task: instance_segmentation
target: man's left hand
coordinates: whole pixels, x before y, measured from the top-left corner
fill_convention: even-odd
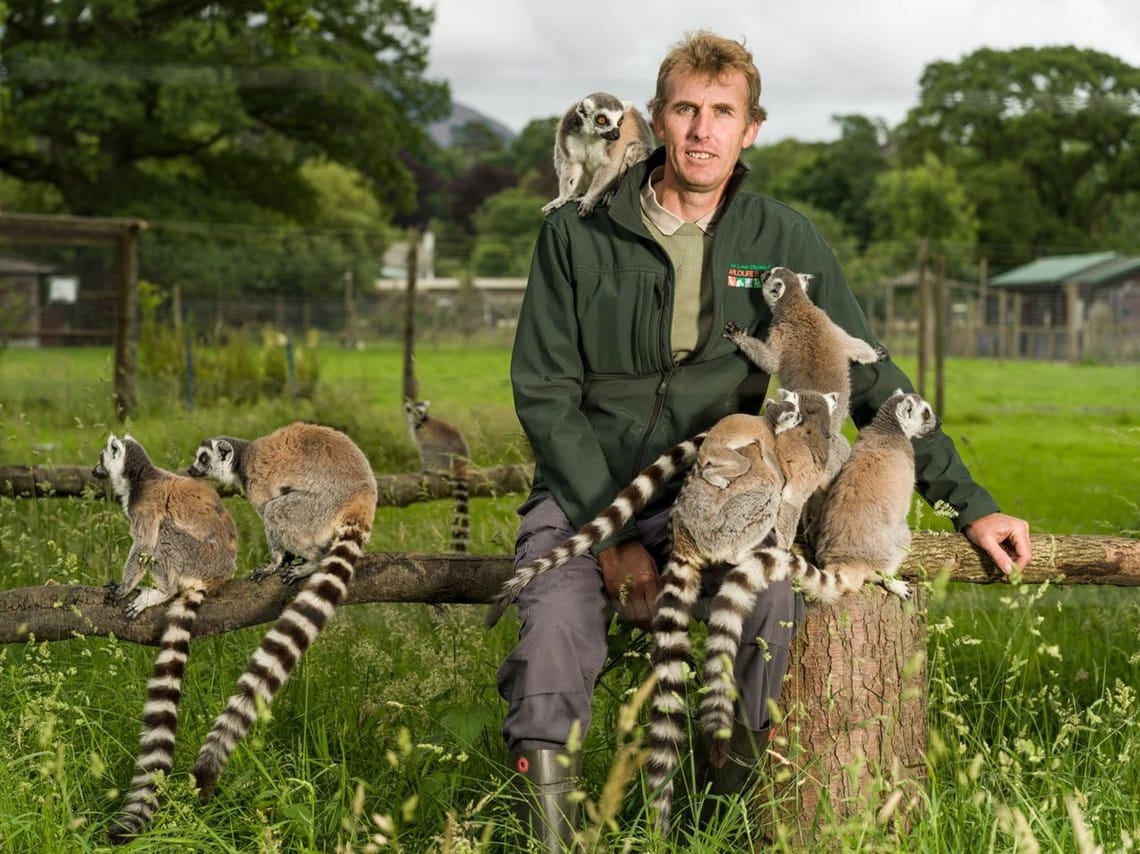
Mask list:
[[[979,518],[965,527],[963,533],[970,541],[986,552],[993,562],[1005,575],[1009,575],[1015,566],[1022,570],[1030,562],[1032,554],[1028,523],[1024,520],[1001,513],[995,512]]]

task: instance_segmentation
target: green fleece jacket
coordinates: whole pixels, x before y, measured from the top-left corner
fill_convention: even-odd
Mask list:
[[[570,203],[545,219],[536,245],[513,348],[511,374],[516,411],[536,457],[534,488],[523,510],[550,493],[576,528],[589,521],[665,449],[708,428],[728,413],[759,413],[771,380],[720,334],[726,321],[736,321],[756,337],[765,337],[772,317],[758,287],[758,271],[777,265],[813,275],[809,297],[850,334],[877,344],[834,255],[808,219],[776,200],[739,189],[748,169],[738,164],[715,228],[711,254],[714,288],[712,333],[680,364],[670,354],[674,272],[666,254],[648,233],[640,214],[639,188],[663,158],[663,149],[625,175],[611,202],[583,220]],[[948,436],[942,433],[915,443],[917,488],[929,503],[944,502],[956,511],[957,529],[998,508],[991,496],[973,481]],[[896,388],[914,390],[908,379],[889,358],[870,365],[852,365],[852,421],[864,426]],[[653,506],[671,501],[679,484]],[[629,529],[610,543],[632,535]]]

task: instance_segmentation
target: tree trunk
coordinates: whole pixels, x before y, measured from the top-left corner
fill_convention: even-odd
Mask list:
[[[871,585],[831,606],[809,605],[805,623],[796,641],[781,704],[785,718],[774,728],[770,747],[777,820],[793,830],[801,844],[809,844],[815,826],[865,814],[878,814],[879,822],[905,822],[905,810],[925,781],[924,758],[927,742],[923,590],[918,589],[907,603]]]

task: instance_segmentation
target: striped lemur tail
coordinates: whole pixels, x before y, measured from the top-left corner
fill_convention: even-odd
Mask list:
[[[672,478],[692,465],[706,436],[706,431],[673,446],[640,472],[636,478],[618,494],[617,498],[594,518],[581,527],[578,532],[552,551],[518,568],[492,602],[486,620],[486,625],[491,628],[500,620],[507,607],[516,601],[522,590],[538,575],[561,566],[571,559],[580,555],[618,531],[649,503]]]
[[[464,464],[459,466],[448,475],[454,504],[451,520],[451,548],[452,552],[467,553],[470,535],[469,492],[469,475],[467,466]]]
[[[674,777],[680,762],[681,746],[685,743],[688,721],[686,697],[686,669],[691,650],[690,622],[693,608],[700,594],[701,580],[701,566],[693,561],[684,559],[675,548],[672,556],[662,572],[661,585],[652,622],[654,640],[652,663],[656,680],[645,742],[648,754],[645,766],[647,783],[658,829],[664,832],[668,829],[674,786]]]
[[[150,821],[158,804],[157,783],[159,775],[169,775],[172,769],[178,723],[182,684],[188,659],[191,632],[206,593],[205,585],[192,584],[183,587],[166,612],[159,653],[149,680],[143,709],[140,748],[129,790],[124,802],[109,831],[109,841],[114,845],[122,844],[138,834]]]
[[[705,650],[703,685],[705,690],[699,706],[698,725],[709,747],[709,760],[714,767],[722,767],[727,760],[735,712],[736,684],[733,671],[742,640],[743,622],[753,609],[758,595],[770,586],[790,578],[808,596],[824,602],[834,602],[841,594],[835,574],[816,566],[797,553],[774,547],[764,547],[754,551],[749,559],[732,568],[725,576],[710,608]]]
[[[202,745],[191,771],[203,799],[209,799],[230,755],[256,719],[259,703],[268,706],[295,668],[301,657],[318,636],[346,594],[370,532],[354,525],[343,526],[319,566],[305,581],[303,588],[284,610],[250,658],[245,671],[239,679],[236,692],[228,700]]]
[[[736,683],[733,670],[742,639],[743,620],[753,609],[757,595],[769,586],[790,577],[799,582],[805,592],[824,601],[833,601],[841,594],[834,574],[818,568],[798,554],[774,547],[762,547],[752,552],[751,558],[728,571],[710,607],[703,682],[704,694],[699,707],[698,726],[708,742],[710,764],[722,767],[728,758],[730,736],[735,715]],[[653,668],[657,680],[646,739],[648,754],[646,765],[647,782],[658,829],[667,832],[672,808],[674,783],[688,726],[685,673],[691,650],[689,627],[693,607],[700,592],[700,567],[682,559],[675,553],[662,574],[662,585],[652,626],[654,637]]]

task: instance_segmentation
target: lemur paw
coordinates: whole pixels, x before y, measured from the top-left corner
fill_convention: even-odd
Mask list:
[[[109,579],[104,586],[104,604],[113,604],[119,601],[125,595],[120,592],[120,584],[112,579]]]
[[[561,207],[569,201],[569,198],[562,197],[558,197],[543,206],[542,211],[543,215],[547,216]]]
[[[251,572],[250,577],[253,580],[259,582],[277,573],[281,567],[281,563],[271,563],[255,569]]]
[[[736,343],[738,339],[747,335],[746,329],[734,321],[730,321],[725,324],[724,328],[723,337]]]
[[[308,577],[313,573],[314,567],[307,563],[301,563],[301,564],[288,567],[282,573],[282,584],[291,585]]]
[[[904,601],[909,599],[912,591],[909,585],[905,580],[896,578],[880,579],[881,585],[889,592],[897,596]]]

